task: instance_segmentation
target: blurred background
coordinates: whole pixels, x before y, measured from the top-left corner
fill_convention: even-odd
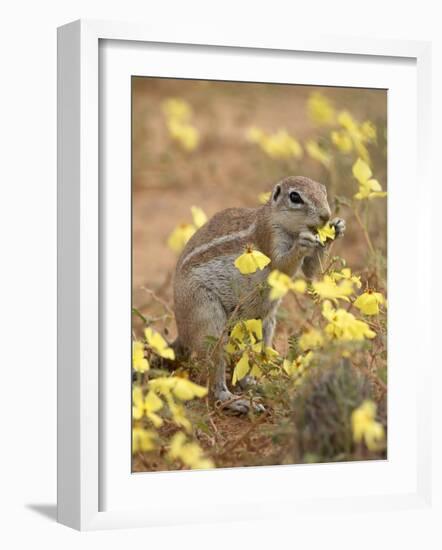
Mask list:
[[[387,156],[386,135],[387,109],[387,92],[383,90],[209,81],[200,81],[133,77],[132,115],[133,195],[133,304],[144,316],[155,314],[155,302],[145,288],[152,290],[168,304],[172,303],[172,276],[178,255],[168,245],[168,238],[178,225],[192,223],[191,206],[199,206],[209,217],[223,208],[259,205],[259,194],[270,190],[279,179],[288,175],[304,175],[322,182],[328,187],[330,207],[347,220],[346,237],[334,246],[334,253],[344,256],[354,271],[360,273],[365,267],[368,252],[363,233],[351,209],[345,205],[358,191],[359,185],[352,173],[352,166],[361,153],[356,146],[345,142],[345,134],[367,130],[362,146],[368,156],[373,175],[386,191]],[[374,248],[384,259],[386,255],[386,200],[369,200],[370,209],[369,229]],[[173,125],[174,115],[186,119],[187,130]],[[141,320],[134,316],[134,332],[142,326]],[[260,136],[274,142],[266,147]],[[341,117],[342,113],[350,114],[350,121]]]

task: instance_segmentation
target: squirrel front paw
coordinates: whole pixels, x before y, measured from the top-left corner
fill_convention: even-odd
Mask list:
[[[316,248],[321,245],[319,237],[313,233],[309,231],[304,231],[299,234],[297,241],[298,248],[302,251],[308,251]]]
[[[345,231],[346,227],[346,223],[344,219],[338,218],[334,218],[329,224],[335,228],[335,238],[340,238],[344,236]]]

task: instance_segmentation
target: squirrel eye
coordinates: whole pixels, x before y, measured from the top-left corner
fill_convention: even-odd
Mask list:
[[[291,191],[289,195],[290,201],[295,204],[303,204],[304,201],[302,199],[299,193],[295,191]]]

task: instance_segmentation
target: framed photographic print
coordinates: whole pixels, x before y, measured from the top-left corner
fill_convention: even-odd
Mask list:
[[[59,393],[58,452],[59,522],[81,529],[142,526],[172,523],[279,516],[328,507],[363,510],[426,505],[430,496],[429,435],[423,419],[429,414],[427,364],[422,362],[419,380],[412,367],[428,352],[430,297],[423,292],[430,273],[430,240],[419,238],[428,226],[429,184],[427,175],[429,44],[423,43],[329,39],[281,38],[273,43],[237,37],[173,36],[136,25],[81,21],[59,28],[58,96],[59,122]],[[417,170],[420,202],[414,201]],[[419,259],[410,264],[410,248]]]

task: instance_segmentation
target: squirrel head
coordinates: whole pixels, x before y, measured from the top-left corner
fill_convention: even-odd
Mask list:
[[[289,233],[294,234],[308,230],[314,231],[329,221],[331,213],[327,198],[327,194],[326,187],[322,184],[303,176],[290,176],[280,181],[275,185],[268,203],[270,209],[271,223],[281,227]]]

